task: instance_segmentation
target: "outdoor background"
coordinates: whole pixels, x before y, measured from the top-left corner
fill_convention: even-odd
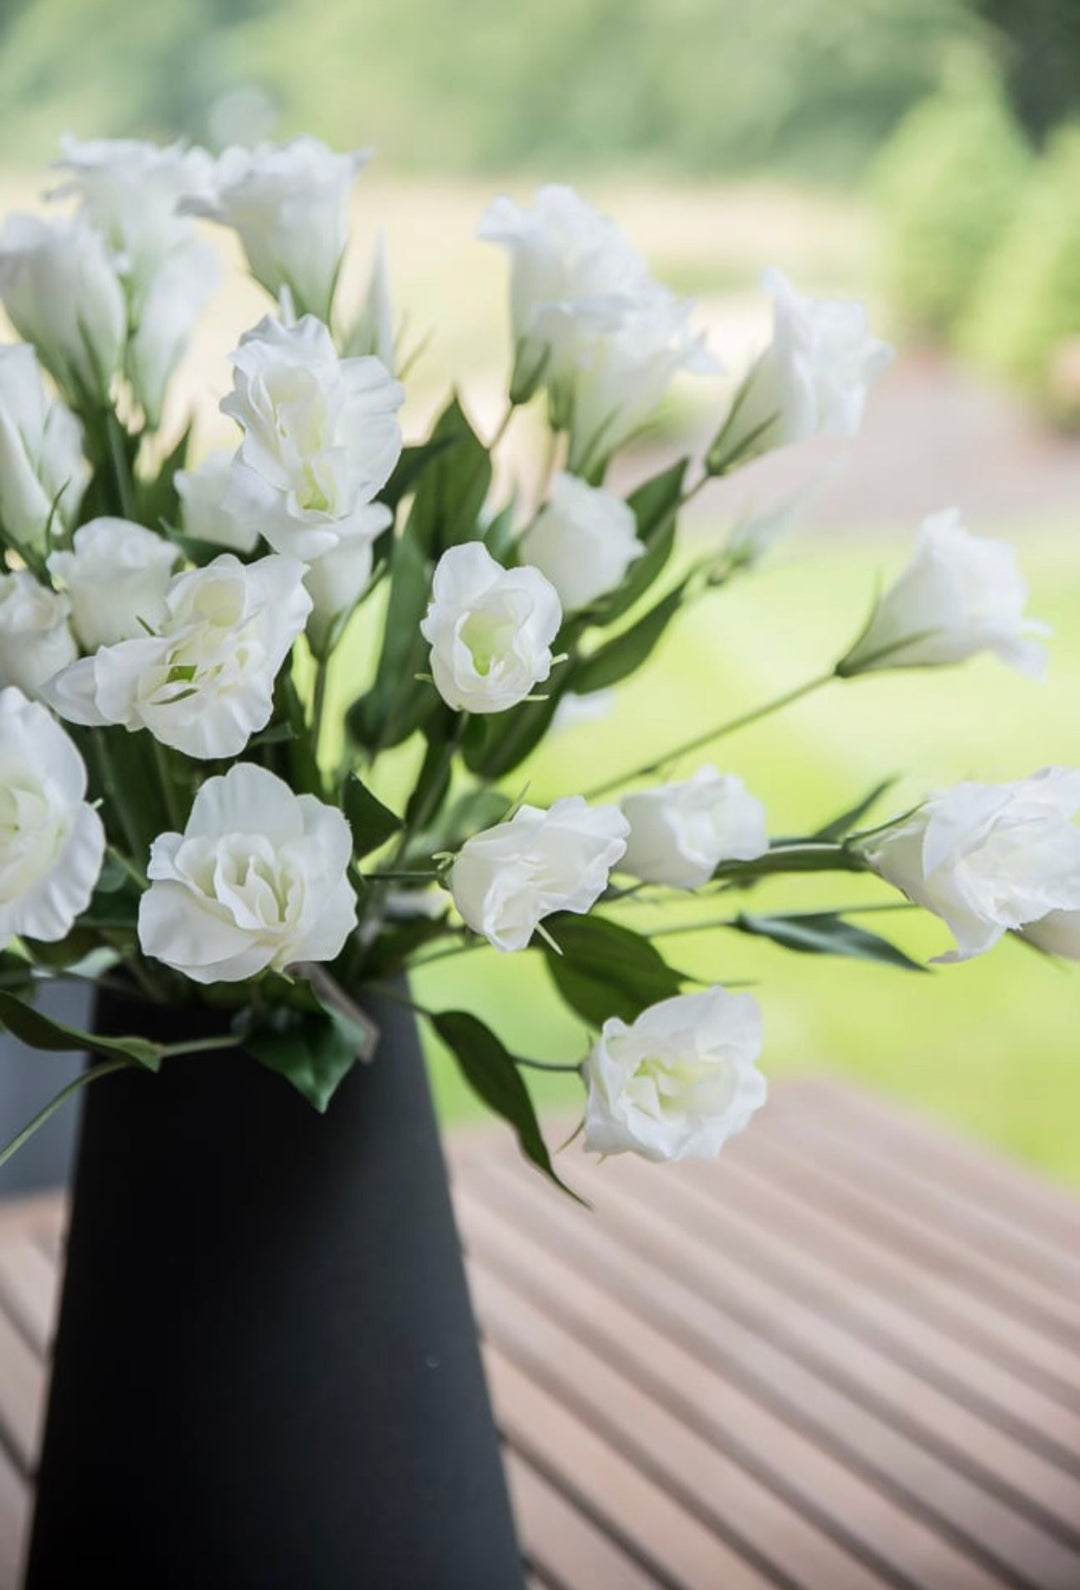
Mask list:
[[[672,630],[655,666],[620,692],[610,718],[566,731],[530,771],[532,800],[575,790],[818,672],[844,650],[865,617],[877,579],[896,570],[923,514],[956,504],[974,529],[1015,540],[1032,586],[1031,611],[1056,629],[1047,682],[1033,685],[989,658],[957,670],[856,681],[831,690],[718,746],[718,757],[767,802],[773,833],[807,832],[852,803],[881,775],[897,774],[896,802],[961,777],[1012,779],[1050,762],[1080,762],[1080,119],[1080,7],[1048,0],[777,0],[750,7],[741,0],[410,0],[375,7],[350,0],[196,0],[170,7],[128,0],[0,0],[0,199],[36,204],[59,133],[191,137],[213,145],[311,131],[342,147],[373,145],[378,155],[357,189],[357,283],[379,226],[386,228],[396,305],[422,355],[410,380],[409,423],[421,423],[455,379],[482,429],[500,414],[507,366],[504,260],[473,237],[483,204],[499,188],[523,197],[537,180],[570,180],[620,221],[671,285],[699,297],[701,318],[733,376],[768,332],[758,272],[776,262],[806,290],[862,295],[903,354],[875,394],[864,435],[854,447],[811,446],[762,463],[694,504],[686,536],[720,539],[740,511],[765,508],[835,465],[801,522],[758,575],[717,594]],[[754,979],[767,1016],[767,1071],[834,1066],[926,1107],[1080,1184],[1080,968],[1062,968],[1011,942],[987,959],[923,976],[799,955],[720,931],[667,941],[672,962],[711,980]],[[560,1011],[532,957],[497,957],[486,949],[432,969],[419,992],[430,1003],[474,1003],[512,1043],[535,1055],[578,1057],[581,1033]],[[200,410],[199,446],[213,442],[226,352],[264,307],[237,272],[222,293],[185,373],[182,397]],[[629,482],[651,471],[682,434],[704,441],[726,402],[731,380],[685,381],[653,435],[622,471]],[[856,882],[788,884],[754,896],[755,908],[851,904],[871,889]],[[881,920],[915,954],[937,953],[948,936],[901,913]],[[528,421],[512,433],[507,472],[535,475]],[[436,1055],[439,1095],[448,1114],[470,1105]]]

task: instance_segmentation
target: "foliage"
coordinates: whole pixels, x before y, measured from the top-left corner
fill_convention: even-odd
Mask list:
[[[990,371],[1017,384],[1058,418],[1076,421],[1080,416],[1080,237],[1080,127],[1066,127],[1054,136],[1037,166],[1010,225],[981,272],[959,332],[961,347]]]
[[[938,92],[916,105],[903,119],[879,157],[871,179],[881,221],[884,282],[893,312],[908,333],[947,339],[967,302],[972,282],[988,252],[1000,238],[1021,195],[1031,160],[1023,136],[1015,124],[996,76],[982,61],[965,56],[954,64]]]

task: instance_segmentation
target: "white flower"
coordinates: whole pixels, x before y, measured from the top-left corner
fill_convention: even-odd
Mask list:
[[[165,600],[178,550],[162,536],[123,518],[101,517],[84,524],[74,534],[71,551],[57,550],[47,560],[50,573],[64,585],[70,598],[73,628],[84,650],[92,652],[158,629],[166,616]]]
[[[230,226],[240,237],[252,273],[275,298],[286,287],[300,312],[311,312],[328,322],[337,278],[348,237],[348,200],[354,180],[369,157],[366,152],[338,154],[313,137],[300,137],[282,145],[260,144],[250,151],[235,146],[224,151],[217,162],[211,198],[190,198],[185,208]]]
[[[360,311],[349,337],[345,352],[351,356],[373,355],[378,358],[390,375],[397,376],[397,366],[393,309],[388,272],[385,234],[380,230],[374,252],[369,280]]]
[[[712,766],[704,766],[688,779],[624,796],[620,806],[630,825],[630,836],[620,869],[645,882],[694,890],[709,881],[721,860],[751,860],[769,849],[764,804],[747,791],[741,779],[731,774],[722,775]]]
[[[561,608],[554,588],[538,570],[527,567],[504,570],[478,541],[448,548],[435,568],[431,602],[419,629],[431,646],[430,664],[437,691],[453,709],[482,714],[504,711],[525,699],[535,686],[548,678],[553,662],[551,647],[561,623]]]
[[[185,351],[195,323],[219,279],[219,261],[211,249],[196,241],[173,252],[160,266],[132,314],[132,336],[127,350],[126,367],[136,398],[143,408],[151,427],[159,423],[167,384]]]
[[[1002,785],[964,782],[929,800],[912,815],[863,844],[870,867],[917,904],[941,917],[955,936],[957,948],[938,959],[946,961],[964,960],[989,950],[1006,931],[1029,927],[1054,912],[1080,910],[1080,832],[1073,821],[1080,806],[1080,771],[1049,767],[1027,779]]]
[[[569,432],[568,468],[582,474],[594,468],[651,420],[676,374],[682,370],[699,374],[715,373],[721,367],[705,347],[704,334],[694,331],[690,323],[694,302],[680,299],[663,287],[652,284],[624,306],[614,329],[596,329],[585,341],[577,370],[558,393],[553,390],[553,425],[562,421]]]
[[[864,305],[856,301],[817,299],[799,294],[778,269],[766,271],[761,283],[774,300],[774,338],[749,371],[734,399],[732,410],[710,454],[710,467],[717,469],[820,433],[851,439],[859,432],[869,388],[894,357],[889,346],[870,334]]]
[[[205,568],[176,576],[168,587],[161,633],[105,647],[61,672],[46,689],[47,700],[63,718],[86,725],[122,724],[132,731],[146,727],[158,740],[196,759],[209,760],[239,755],[251,735],[265,727],[271,716],[275,678],[310,612],[311,600],[303,586],[304,565],[292,559],[271,555],[245,567],[232,554],[223,554]]]
[[[10,574],[0,574],[0,686],[15,686],[30,697],[36,697],[45,683],[75,659],[77,650],[69,623],[70,606],[66,598],[43,585],[26,569]]]
[[[585,724],[602,721],[609,716],[615,706],[616,694],[615,688],[610,687],[582,694],[567,692],[561,696],[551,723],[551,732],[563,732]]]
[[[677,369],[716,369],[687,322],[693,305],[677,298],[652,280],[645,262],[616,224],[598,213],[569,187],[550,186],[539,189],[530,209],[502,196],[493,202],[480,223],[479,237],[505,245],[511,256],[511,315],[516,355],[510,396],[516,402],[525,401],[541,384],[548,390],[552,426],[570,431],[569,469],[581,474],[594,467],[652,416]]]
[[[234,355],[234,390],[220,406],[239,423],[244,433],[227,505],[245,519],[262,516],[262,534],[277,550],[308,561],[332,549],[340,539],[372,524],[366,508],[386,483],[400,455],[402,442],[397,413],[403,400],[403,389],[374,357],[339,359],[327,328],[309,315],[288,328],[269,317],[245,337]]]
[[[195,469],[177,471],[174,482],[181,503],[181,529],[190,537],[238,552],[249,553],[255,550],[260,536],[258,517],[236,511],[237,505],[231,491],[234,474],[235,454],[220,449],[208,455]]]
[[[315,652],[321,655],[332,639],[338,621],[353,610],[367,589],[372,577],[374,538],[392,523],[392,512],[383,505],[375,503],[368,506],[357,518],[349,534],[343,535],[335,547],[309,562],[304,582],[314,605],[307,624],[308,637]]]
[[[511,257],[511,316],[515,347],[514,397],[523,402],[540,383],[559,382],[575,371],[592,333],[617,326],[625,297],[639,293],[649,282],[648,266],[616,223],[598,212],[568,186],[550,185],[539,188],[529,209],[502,195],[491,203],[478,228],[478,237],[505,246]]]
[[[256,764],[238,763],[224,776],[208,779],[197,792],[184,833],[164,833],[153,842],[148,870],[151,885],[140,901],[138,928],[142,950],[201,984],[244,981],[269,969],[282,970],[298,962],[334,960],[356,924],[355,898],[346,874],[352,851],[352,835],[343,814],[309,795],[296,796],[282,780]]]
[[[594,488],[570,474],[559,473],[553,482],[550,499],[521,538],[519,549],[524,562],[538,568],[554,586],[565,612],[583,608],[620,585],[630,564],[646,550],[638,538],[634,513],[620,497],[600,488]]]
[[[762,1046],[762,1019],[757,1003],[749,994],[732,994],[719,986],[706,991],[669,998],[645,1010],[631,1025],[618,1018],[609,1018],[585,1063],[584,1078],[589,1091],[585,1117],[585,1148],[604,1156],[631,1151],[655,1162],[691,1158],[712,1159],[730,1137],[743,1130],[767,1096],[766,1080],[755,1065]]]
[[[0,689],[0,943],[16,935],[47,942],[62,940],[89,903],[100,872],[105,846],[104,828],[96,812],[85,800],[87,781],[85,765],[70,738],[41,705],[29,702],[17,688]]]
[[[20,337],[33,344],[41,361],[64,389],[80,401],[106,399],[111,379],[120,367],[127,330],[127,316],[124,293],[102,237],[81,219],[45,222],[34,215],[10,214],[0,230],[0,300]]]
[[[542,919],[558,910],[585,914],[606,889],[610,871],[624,853],[628,824],[614,805],[590,808],[581,796],[558,799],[547,811],[524,804],[511,820],[474,835],[460,849],[447,878],[455,906],[469,927],[485,937],[497,950],[508,952],[525,949]]]
[[[166,385],[187,345],[194,323],[219,278],[217,253],[199,241],[192,221],[177,210],[182,198],[207,197],[214,164],[207,152],[177,144],[162,146],[134,140],[96,140],[84,142],[65,137],[58,166],[69,174],[55,196],[80,195],[81,213],[106,242],[125,292],[131,335],[126,354],[126,370],[151,425],[159,421]]]
[[[210,197],[214,163],[207,151],[177,142],[167,146],[131,139],[99,139],[83,141],[67,136],[60,139],[61,156],[55,165],[67,175],[51,197],[79,197],[82,213],[111,248],[120,273],[129,281],[139,299],[163,263],[179,249],[187,247],[196,236],[192,221],[179,212],[180,201]]]
[[[0,346],[0,523],[8,535],[21,545],[40,551],[45,545],[46,531],[54,514],[58,528],[67,528],[75,518],[89,477],[89,468],[82,454],[82,430],[76,418],[61,402],[47,398],[38,362],[30,345]]]
[[[1029,636],[1049,633],[1045,626],[1024,618],[1028,592],[1013,549],[1006,544],[974,536],[963,527],[958,510],[947,510],[924,520],[911,560],[893,584],[880,597],[865,632],[837,669],[843,675],[884,668],[946,665],[959,662],[988,649],[1022,672],[1038,676],[1045,666],[1045,648]]]

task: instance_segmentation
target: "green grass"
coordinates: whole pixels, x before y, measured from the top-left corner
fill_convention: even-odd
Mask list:
[[[704,979],[753,979],[766,1017],[765,1069],[772,1077],[803,1068],[832,1067],[924,1108],[1065,1180],[1080,1184],[1080,969],[1063,968],[1010,941],[980,960],[918,976],[862,963],[798,956],[724,930],[665,940],[672,962]],[[840,684],[716,745],[717,765],[735,770],[766,801],[773,833],[806,832],[860,796],[880,775],[898,774],[895,810],[925,790],[968,776],[996,780],[1021,776],[1049,762],[1080,763],[1080,565],[1071,535],[1048,531],[1016,538],[1032,585],[1032,610],[1056,630],[1048,680],[1033,684],[989,657],[954,670],[886,675]],[[624,688],[610,720],[565,732],[530,769],[531,799],[542,801],[589,785],[822,670],[843,650],[865,612],[878,571],[894,569],[905,555],[902,540],[864,542],[855,537],[792,542],[782,560],[685,615],[653,666]],[[536,955],[500,956],[485,948],[446,960],[416,978],[417,997],[434,1006],[465,1005],[483,1015],[518,1052],[549,1058],[579,1058],[583,1031],[559,1006]],[[810,908],[887,897],[872,880],[774,882],[754,895],[754,907]],[[947,947],[948,933],[932,920],[907,911],[875,922],[923,959]],[[436,1053],[433,1068],[440,1109],[453,1120],[477,1108],[446,1055]],[[536,1093],[542,1104],[579,1101],[574,1080],[541,1078]],[[668,926],[653,912],[625,910],[626,920]],[[690,904],[682,917],[716,914]]]

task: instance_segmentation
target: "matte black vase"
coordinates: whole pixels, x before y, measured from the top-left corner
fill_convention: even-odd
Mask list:
[[[355,1067],[321,1117],[289,1085],[237,1050],[168,1061],[158,1076],[118,1073],[88,1089],[77,1166],[68,1254],[26,1590],[63,1590],[95,1582],[117,1590],[503,1590],[520,1590],[523,1579],[423,1062],[412,1016],[395,1005],[369,1002],[384,1034],[374,1063]],[[213,1013],[163,1010],[103,996],[98,1007],[99,1032],[138,1032],[170,1041],[215,1029]]]

